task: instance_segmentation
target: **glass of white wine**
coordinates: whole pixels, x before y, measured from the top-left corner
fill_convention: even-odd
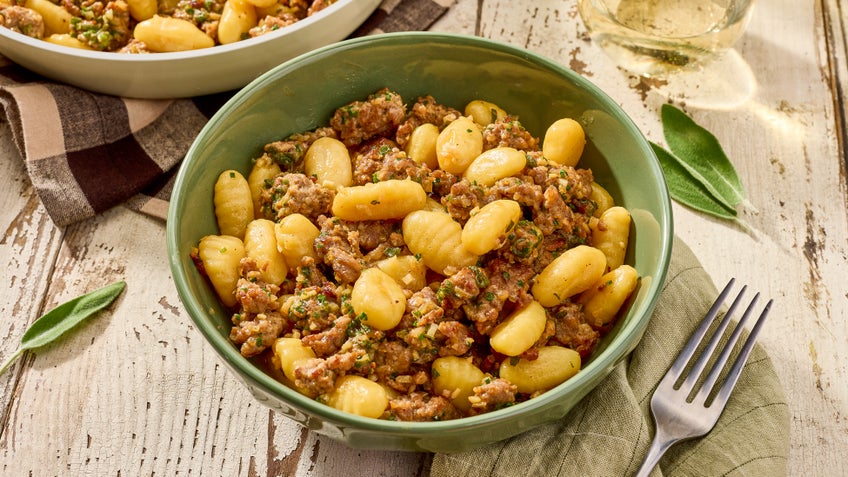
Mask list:
[[[744,32],[753,10],[754,0],[578,0],[578,9],[591,38],[623,68],[639,75],[650,77],[662,77],[678,71],[695,69],[718,57],[734,45]]]

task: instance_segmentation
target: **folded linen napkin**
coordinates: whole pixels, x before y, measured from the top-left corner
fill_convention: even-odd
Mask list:
[[[61,226],[91,217],[121,203],[131,208],[164,219],[167,214],[167,201],[176,167],[208,119],[232,96],[233,92],[188,99],[170,100],[138,100],[98,94],[48,80],[30,72],[0,56],[0,118],[9,121],[16,147],[24,159],[31,181],[55,225]],[[359,36],[376,33],[426,29],[453,4],[455,0],[384,0],[375,12],[352,36]]]
[[[535,476],[562,477],[582,475],[628,477],[634,474],[642,462],[654,433],[654,426],[649,407],[653,390],[717,296],[716,288],[690,249],[680,239],[675,239],[669,271],[653,316],[639,345],[627,359],[618,365],[606,379],[560,421],[544,425],[503,442],[465,453],[434,455],[431,467],[431,477],[488,477]],[[785,476],[789,445],[789,408],[779,379],[767,353],[758,345],[754,349],[723,414],[712,432],[700,439],[679,443],[668,451],[652,475],[657,476]]]

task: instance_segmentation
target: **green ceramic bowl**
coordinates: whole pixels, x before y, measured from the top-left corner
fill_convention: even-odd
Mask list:
[[[465,450],[501,440],[563,416],[591,390],[638,344],[653,310],[667,270],[673,235],[670,201],[659,164],[644,136],[614,101],[588,81],[559,64],[516,47],[479,38],[435,33],[402,33],[367,37],[338,43],[290,60],[258,78],[238,93],[212,118],[196,139],[180,169],[172,197],[167,225],[167,242],[173,277],[183,304],[207,341],[258,400],[314,431],[358,448],[452,452]],[[543,395],[520,404],[483,415],[444,422],[410,423],[363,418],[344,413],[312,400],[278,382],[242,356],[228,338],[230,322],[210,286],[197,271],[188,254],[203,235],[217,233],[212,201],[212,188],[220,171],[233,167],[246,174],[265,143],[327,123],[335,107],[360,99],[386,85],[410,102],[424,93],[460,109],[471,99],[486,99],[517,115],[533,134],[541,137],[549,124],[562,117],[578,118],[586,128],[587,144],[581,166],[593,168],[597,182],[605,186],[617,202],[630,210],[633,218],[627,261],[640,273],[641,283],[626,312],[576,376]]]

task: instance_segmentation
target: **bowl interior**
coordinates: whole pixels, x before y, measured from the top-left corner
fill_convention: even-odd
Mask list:
[[[560,417],[607,374],[639,341],[663,281],[670,254],[672,232],[670,203],[661,170],[648,144],[633,123],[610,98],[577,74],[553,62],[511,46],[478,38],[432,33],[406,33],[373,36],[339,43],[291,60],[254,81],[230,100],[200,133],[182,165],[172,198],[167,235],[174,280],[187,310],[217,351],[248,383],[273,399],[281,396],[293,407],[336,424],[399,434],[413,432],[432,435],[459,428],[470,430],[518,415],[543,415],[545,407],[557,406]],[[576,118],[584,125],[588,143],[580,166],[593,168],[597,182],[609,190],[618,204],[626,206],[634,217],[627,259],[638,271],[642,281],[626,312],[578,375],[546,394],[513,407],[457,421],[413,424],[358,418],[311,401],[269,377],[243,357],[229,341],[229,316],[222,310],[211,288],[195,269],[188,254],[203,235],[218,233],[212,205],[212,189],[218,174],[228,167],[247,173],[265,143],[327,123],[333,111],[339,106],[362,98],[384,86],[400,93],[408,105],[421,95],[430,94],[438,101],[461,109],[471,99],[486,99],[519,116],[523,125],[540,138],[549,124],[562,117]],[[535,424],[532,418],[518,426]]]

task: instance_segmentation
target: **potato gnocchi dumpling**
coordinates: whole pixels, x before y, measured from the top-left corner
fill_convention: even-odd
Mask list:
[[[408,421],[438,421],[493,412],[545,393],[574,376],[626,308],[639,283],[638,271],[626,263],[631,224],[630,213],[596,182],[592,170],[578,167],[586,137],[578,120],[566,117],[551,124],[541,139],[523,127],[519,117],[485,98],[472,98],[458,110],[427,95],[408,99],[384,87],[366,98],[340,105],[327,124],[285,135],[261,148],[249,171],[222,171],[212,193],[219,231],[202,239],[193,257],[232,316],[231,339],[245,357],[266,356],[267,370],[295,391],[337,409],[364,417]],[[262,10],[267,0],[243,0],[238,8]]]

